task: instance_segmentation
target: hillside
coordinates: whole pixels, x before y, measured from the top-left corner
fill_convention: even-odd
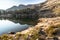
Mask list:
[[[55,17],[59,17],[60,15],[60,0],[52,0],[54,1],[50,0],[46,0],[45,2],[38,4],[34,4],[26,5],[22,5],[22,4],[18,6],[14,6],[10,8],[9,8],[5,11],[6,13],[5,12],[6,15],[10,14],[12,17],[10,17],[9,18],[14,18],[15,17],[16,19],[16,15],[19,20],[21,15],[21,18],[27,18],[27,17],[30,18],[35,18],[36,16],[36,19],[38,15],[38,18],[44,18],[49,17],[47,18]],[[3,17],[6,18],[4,17],[6,16],[1,16]],[[4,15],[4,13],[3,11],[3,15]],[[22,16],[23,13],[23,17]],[[8,16],[7,17],[7,18],[9,17]],[[29,11],[28,12],[28,10],[29,10]],[[28,13],[28,14],[27,15],[27,13]],[[15,16],[14,17],[14,15],[15,15]],[[18,15],[19,15],[19,16],[18,17]],[[28,17],[28,15],[29,15],[29,16]],[[33,17],[31,17],[31,16],[32,16]]]
[[[47,0],[47,1],[45,1],[44,3],[39,4],[40,6],[38,6],[36,7],[34,6],[34,8],[33,9],[30,9],[28,8],[28,10],[27,9],[24,9],[24,11],[22,11],[20,10],[20,12],[22,12],[21,14],[24,14],[27,13],[29,15],[30,12],[32,14],[33,11],[33,15],[32,16],[34,17],[33,15],[34,15],[35,12],[35,16],[37,13],[39,19],[37,19],[38,22],[37,23],[35,26],[33,26],[23,31],[20,32],[17,32],[17,33],[9,33],[9,34],[4,34],[0,36],[0,38],[1,40],[60,40],[60,0]],[[23,16],[23,17],[25,17]],[[30,17],[30,16],[29,16]],[[37,17],[37,16],[36,17]]]
[[[60,0],[48,0],[43,3],[41,3],[39,10],[39,15],[40,13],[39,17],[53,17],[60,16],[59,12],[60,14],[59,10],[60,12],[59,8],[60,10]],[[41,16],[42,15],[44,16]]]
[[[9,34],[5,34],[1,36],[0,37],[1,40],[50,40],[59,39],[60,40],[60,17],[55,17],[57,18],[43,18],[39,19],[39,22],[38,20],[39,23],[36,23],[38,24],[25,30],[20,32],[18,32],[15,34],[11,33]]]
[[[57,17],[57,16],[60,16],[60,0],[54,0],[52,1],[52,0],[47,0],[44,2],[39,4],[29,4],[29,5],[23,5],[22,3],[21,5],[18,6],[13,6],[13,7],[9,8],[5,11],[6,13],[6,15],[9,14],[12,16],[15,14],[15,15],[17,14],[21,16],[23,12],[23,14],[25,14],[24,16],[27,15],[27,12],[30,17],[30,14],[31,14],[31,16],[35,17],[36,15],[34,16],[34,15],[32,15],[32,14],[37,14],[38,18],[44,18],[47,17],[50,18],[50,17]],[[26,11],[27,10],[30,9],[29,11]],[[25,12],[24,11],[25,10]],[[3,13],[4,14],[4,12]],[[31,11],[30,10],[31,10]],[[34,10],[35,10],[35,11]],[[30,11],[30,12],[29,11]],[[32,12],[33,11],[33,12]],[[30,12],[31,12],[31,13]],[[26,13],[26,14],[25,13]]]

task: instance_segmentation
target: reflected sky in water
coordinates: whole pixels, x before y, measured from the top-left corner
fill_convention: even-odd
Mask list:
[[[0,20],[0,34],[2,34],[10,32],[15,32],[20,31],[24,29],[28,28],[29,25],[26,24],[22,25],[18,23],[15,23],[11,21],[7,20]]]

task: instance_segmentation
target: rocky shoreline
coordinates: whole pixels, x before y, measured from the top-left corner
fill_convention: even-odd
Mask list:
[[[57,17],[53,18],[41,18],[37,21],[40,23],[36,23],[38,24],[33,27],[31,27],[23,31],[15,33],[16,34],[9,33],[11,34],[5,34],[1,36],[0,35],[0,39],[4,38],[3,39],[5,38],[7,40],[56,40],[54,39],[58,40],[59,39],[60,40],[60,35],[59,37],[60,33],[60,17]],[[53,33],[54,33],[54,34],[53,35]],[[9,38],[10,37],[12,38]]]

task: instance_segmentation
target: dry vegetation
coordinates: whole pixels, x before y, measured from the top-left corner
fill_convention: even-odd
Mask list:
[[[20,32],[15,33],[17,34],[5,34],[1,36],[0,37],[1,40],[48,40],[48,38],[50,38],[59,37],[60,33],[60,17],[55,17],[57,18],[43,18],[39,19],[39,22],[36,26],[28,28],[27,30]]]

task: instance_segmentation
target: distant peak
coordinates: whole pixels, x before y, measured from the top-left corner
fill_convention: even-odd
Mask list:
[[[12,7],[16,7],[18,6],[14,6]]]
[[[20,4],[19,6],[24,6],[24,4]]]
[[[60,1],[60,0],[46,0],[49,1]]]

